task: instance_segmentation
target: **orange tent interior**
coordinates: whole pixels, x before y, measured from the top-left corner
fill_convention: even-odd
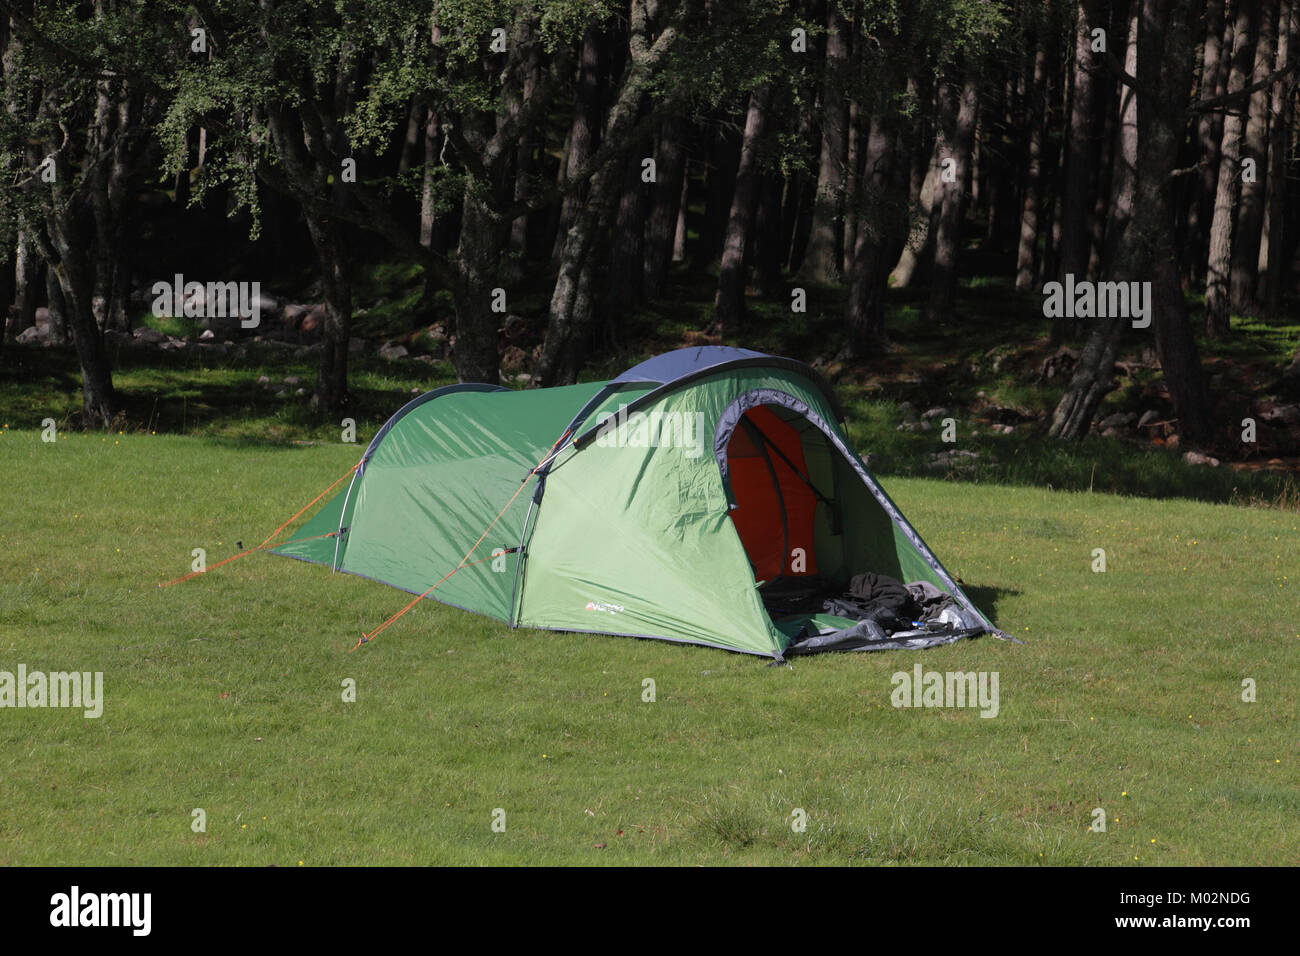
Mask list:
[[[759,582],[771,582],[778,577],[816,575],[813,522],[818,498],[802,476],[808,475],[800,434],[768,407],[758,405],[746,412],[728,444],[730,483],[735,506],[730,514]]]

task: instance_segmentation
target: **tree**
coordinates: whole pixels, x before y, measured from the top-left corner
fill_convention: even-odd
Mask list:
[[[1194,440],[1206,438],[1210,432],[1206,387],[1181,288],[1175,239],[1175,192],[1178,152],[1184,136],[1195,50],[1188,13],[1173,0],[1142,0],[1138,22],[1136,74],[1123,73],[1124,82],[1136,92],[1137,142],[1133,215],[1118,240],[1118,254],[1111,260],[1109,278],[1120,281],[1149,281],[1152,285],[1152,326],[1161,366],[1183,434]],[[1054,413],[1050,433],[1057,438],[1079,438],[1087,432],[1097,407],[1111,387],[1111,375],[1127,316],[1117,315],[1094,319],[1071,380]]]
[[[715,317],[724,334],[733,335],[739,330],[744,313],[744,301],[746,252],[750,242],[760,181],[760,154],[771,97],[771,88],[764,84],[750,96],[744,128],[740,160],[727,223],[714,303]]]
[[[141,158],[142,131],[135,118],[150,87],[146,65],[164,43],[149,9],[102,0],[91,6],[14,4],[9,9],[10,30],[4,52],[5,109],[0,110],[0,168],[16,186],[0,210],[0,245],[18,247],[19,324],[27,322],[34,304],[31,253],[35,250],[47,268],[47,285],[53,294],[51,313],[60,312],[68,325],[82,380],[82,422],[87,427],[111,425],[121,409],[103,339],[104,323],[124,324],[126,287],[123,220],[127,182]]]
[[[1240,155],[1242,162],[1253,163],[1254,175],[1241,177],[1240,204],[1237,208],[1231,259],[1230,290],[1233,309],[1248,314],[1255,311],[1259,251],[1267,196],[1269,102],[1271,97],[1270,76],[1273,70],[1276,40],[1277,0],[1264,0],[1260,6],[1251,83],[1254,90],[1250,96]]]
[[[970,169],[971,149],[976,124],[978,104],[978,89],[973,75],[967,74],[963,80],[947,80],[941,85],[940,97],[941,135],[944,146],[940,154],[942,163],[947,163],[950,176],[940,175],[940,205],[934,247],[934,263],[928,312],[932,321],[945,322],[953,317],[957,283],[957,270],[966,200],[966,184]]]
[[[824,74],[821,104],[821,141],[816,194],[809,239],[801,270],[811,281],[828,282],[839,278],[843,236],[842,215],[846,175],[849,109],[846,73],[850,48],[850,30],[840,0],[827,0]]]
[[[1244,122],[1241,110],[1229,110],[1224,118],[1219,168],[1210,234],[1205,298],[1206,304],[1206,335],[1219,336],[1228,333],[1231,304],[1231,268],[1234,213],[1240,187],[1240,164]],[[1248,86],[1253,64],[1253,53],[1260,13],[1261,0],[1238,0],[1231,65],[1227,87],[1228,94],[1239,94]]]

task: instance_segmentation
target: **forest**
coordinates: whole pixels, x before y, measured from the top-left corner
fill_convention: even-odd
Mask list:
[[[73,3],[0,0],[4,106],[0,111],[0,302],[7,306],[5,378],[22,385],[15,345],[45,346],[80,383],[80,423],[103,428],[141,418],[113,377],[124,351],[150,344],[214,350],[281,337],[306,346],[315,371],[309,414],[333,421],[356,404],[349,368],[374,338],[390,359],[423,350],[459,380],[557,385],[652,343],[704,342],[750,343],[758,328],[819,318],[806,359],[841,381],[867,376],[898,347],[900,328],[955,329],[1005,318],[1008,343],[1028,337],[1024,377],[1042,387],[1037,432],[1055,439],[1080,439],[1134,363],[1153,370],[1167,432],[1234,458],[1251,453],[1242,415],[1261,417],[1273,454],[1294,453],[1300,356],[1293,329],[1300,272],[1300,170],[1297,166],[1295,0],[906,0],[546,0],[401,0],[317,2],[116,0]],[[1272,324],[1288,354],[1264,356],[1255,396],[1209,369],[1254,318]],[[1001,296],[991,315],[967,308],[984,287]],[[377,299],[375,275],[400,276],[406,287]]]
[[[1164,914],[1118,908],[1097,867],[1254,867],[1300,861],[1295,704],[1300,701],[1300,0],[0,0],[0,464],[18,483],[0,533],[0,866],[236,867],[283,876],[248,907],[247,881],[230,886],[222,927],[283,898],[314,866],[962,866],[945,900],[1006,903],[1003,877],[976,883],[968,866],[1031,867],[1040,909],[1086,927]],[[101,713],[22,696],[31,675],[102,675]],[[194,931],[192,895],[171,870],[153,911]],[[16,916],[44,925],[50,894],[102,878],[67,870]],[[1266,925],[1265,912],[1233,903],[1198,914]],[[935,870],[907,896],[932,922]],[[1087,867],[1087,886],[1062,887],[1063,867]]]

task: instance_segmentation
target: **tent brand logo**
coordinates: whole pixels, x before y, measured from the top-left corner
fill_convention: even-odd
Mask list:
[[[20,664],[16,672],[0,671],[0,708],[82,708],[87,719],[99,718],[103,712],[103,672],[54,672],[28,671],[25,664]]]
[[[891,683],[895,686],[889,697],[894,708],[926,707],[943,708],[979,708],[982,719],[996,717],[999,711],[999,672],[923,672],[921,664],[917,662],[912,673],[898,671],[891,676]]]
[[[1066,274],[1064,283],[1054,281],[1046,283],[1043,288],[1044,297],[1043,313],[1046,318],[1131,318],[1133,328],[1144,329],[1151,325],[1152,282],[1095,282],[1088,280],[1076,282],[1073,274]]]
[[[586,605],[585,609],[591,611],[606,612],[612,614],[622,613],[626,609],[619,605],[609,603],[593,601],[589,601]]]
[[[685,449],[685,457],[692,459],[700,457],[704,452],[703,438],[705,426],[703,412],[627,412],[628,406],[622,405],[616,413],[605,412],[599,417],[596,444],[602,447],[656,448],[661,447]]]
[[[256,328],[260,323],[260,282],[185,282],[183,275],[178,273],[170,284],[163,279],[153,284],[150,291],[155,297],[152,307],[154,317],[187,317],[191,318],[214,317],[238,317],[242,328]]]
[[[67,928],[90,927],[129,927],[136,937],[149,936],[151,929],[151,893],[92,893],[82,894],[78,886],[73,885],[68,893],[56,893],[51,898],[50,924],[54,927]]]

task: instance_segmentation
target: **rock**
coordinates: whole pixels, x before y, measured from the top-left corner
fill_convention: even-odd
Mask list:
[[[1160,414],[1156,411],[1150,409],[1142,413],[1137,423],[1138,428],[1143,428],[1160,420]]]
[[[1220,463],[1219,459],[1194,451],[1188,451],[1183,456],[1183,460],[1190,465],[1200,465],[1214,467],[1218,467]]]
[[[507,371],[514,371],[520,369],[527,359],[527,355],[522,348],[512,345],[505,349],[501,359],[501,368]]]
[[[1101,431],[1101,437],[1111,438],[1120,436],[1121,432],[1117,428],[1111,427]]]
[[[525,384],[526,385],[532,382],[533,376],[527,373],[520,373],[515,376],[515,381],[521,384]]]
[[[971,467],[978,463],[980,459],[979,453],[963,449],[953,449],[931,455],[927,467],[934,469],[939,469]]]
[[[1067,375],[1071,373],[1078,359],[1078,351],[1063,346],[1046,359],[1040,369],[1040,376],[1045,380],[1054,378],[1058,375]]]
[[[206,329],[200,334],[199,339],[203,341],[210,341],[215,339],[216,335],[212,329]]]
[[[14,341],[18,344],[36,344],[42,341],[45,337],[37,326],[33,326],[24,330],[18,334]]]
[[[1177,448],[1180,444],[1180,436],[1176,433],[1168,436],[1165,441],[1166,448]]]
[[[1133,427],[1138,421],[1138,416],[1134,413],[1116,413],[1108,416],[1102,419],[1097,423],[1097,427],[1103,431],[1110,429],[1125,429]]]
[[[929,420],[930,419],[949,417],[950,413],[946,407],[933,407],[923,413],[922,418]]]
[[[265,375],[258,376],[257,383],[260,385],[269,385],[270,381],[269,377]]]
[[[134,330],[134,338],[139,341],[149,344],[160,344],[167,340],[167,336],[159,330],[148,327],[142,327]]]
[[[408,356],[409,352],[406,347],[396,343],[389,342],[380,347],[377,354],[380,357],[390,361],[395,361]]]
[[[921,421],[915,421],[911,422],[905,422],[897,426],[896,430],[910,432],[925,431],[929,431],[932,427],[929,422]]]
[[[905,422],[916,421],[921,417],[914,404],[909,401],[904,401],[898,405],[899,412]]]
[[[1262,420],[1283,425],[1300,425],[1300,405],[1274,405],[1262,411],[1259,416]]]
[[[286,376],[283,380],[284,384],[292,386],[296,386],[300,385],[302,381],[301,377],[294,375]]]
[[[294,394],[298,396],[302,396],[306,394],[306,389],[301,387],[296,390]]]

